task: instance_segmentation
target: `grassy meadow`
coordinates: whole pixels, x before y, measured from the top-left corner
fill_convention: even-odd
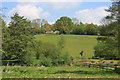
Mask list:
[[[20,78],[18,77],[23,78],[117,78],[120,76],[112,70],[110,71],[99,69],[91,67],[91,68],[79,66],[69,67],[71,66],[65,66],[64,68],[62,67],[32,67],[32,66],[30,67],[26,66],[28,67],[14,66],[4,66],[3,69],[2,77],[5,78]]]
[[[82,51],[84,51],[84,54],[85,58],[92,57],[90,56],[94,55],[94,47],[97,43],[96,37],[98,36],[88,35],[63,35],[64,37],[64,43],[65,45],[64,50],[68,52],[68,54],[71,54],[69,55],[75,58],[79,58],[80,56],[79,52],[80,53]],[[37,35],[34,37],[38,40],[41,40],[43,42],[47,42],[55,44],[57,44],[61,35],[49,34],[40,34],[42,35]]]

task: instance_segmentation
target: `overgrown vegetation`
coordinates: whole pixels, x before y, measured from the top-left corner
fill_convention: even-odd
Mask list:
[[[110,7],[110,8],[105,11],[107,11],[111,13],[111,15],[105,17],[103,23],[104,21],[103,27],[101,29],[101,33],[102,33],[107,36],[102,37],[98,37],[98,39],[97,37],[98,43],[95,48],[95,56],[98,57],[106,59],[115,59],[120,60],[120,50],[119,52],[120,48],[120,38],[119,40],[120,34],[120,14],[119,16],[120,12],[119,13],[120,2],[118,1],[119,2],[115,1],[112,3],[112,7]]]

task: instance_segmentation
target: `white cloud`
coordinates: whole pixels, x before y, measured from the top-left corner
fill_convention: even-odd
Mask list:
[[[56,22],[49,22],[50,25],[51,23],[51,25],[55,23]]]
[[[84,0],[82,0],[16,0],[19,2],[80,2]]]
[[[0,2],[111,2],[111,0],[3,0]]]
[[[42,4],[43,6],[43,3],[41,2],[46,2],[44,5],[50,5],[53,9],[58,10],[63,9],[61,10],[65,9],[68,10],[66,9],[71,9],[76,7],[80,5],[79,4],[84,0],[17,0],[18,2],[23,3],[27,2],[31,2],[35,4]]]
[[[12,1],[25,2],[111,2],[111,0],[7,0],[8,1]],[[7,1],[5,0],[3,0],[5,1]]]
[[[37,0],[16,0],[19,2],[37,2]]]
[[[43,17],[48,17],[49,16],[49,12],[45,11],[40,7],[37,7],[33,4],[18,4],[16,7],[11,10],[8,14],[11,15],[15,13],[16,12],[21,15],[26,17],[30,19],[33,19]]]
[[[59,9],[64,10],[65,9],[66,10],[74,8],[80,5],[80,2],[53,2],[49,3],[53,9],[57,10],[61,10]]]
[[[97,7],[99,8],[91,9],[80,10],[76,12],[76,18],[85,23],[92,23],[100,25],[100,20],[105,17],[105,16],[111,14],[107,12],[104,10],[109,8],[107,7]]]

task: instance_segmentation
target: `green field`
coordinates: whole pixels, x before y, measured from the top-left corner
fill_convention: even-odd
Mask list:
[[[32,66],[30,67],[26,66],[28,67],[14,66],[4,66],[3,69],[2,77],[5,78],[117,78],[120,76],[112,70],[109,71],[95,68],[91,68],[79,66],[77,68],[76,66],[72,67],[67,66],[65,67],[32,67]]]
[[[65,48],[64,48],[70,55],[71,56],[75,57],[73,58],[80,57],[79,53],[81,52],[79,51],[84,51],[84,56],[87,58],[92,56],[93,54],[94,56],[94,48],[93,50],[94,47],[97,43],[96,37],[98,36],[86,35],[62,35],[64,36]],[[55,44],[57,44],[59,39],[61,35],[46,34],[42,34],[40,35],[36,35],[35,37],[37,40],[41,40],[43,42],[47,42]]]

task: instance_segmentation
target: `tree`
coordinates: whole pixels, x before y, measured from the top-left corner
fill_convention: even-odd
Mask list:
[[[31,33],[35,34],[39,34],[44,32],[46,28],[46,26],[49,26],[48,21],[44,19],[34,19],[33,21],[32,19],[31,26],[33,29]]]
[[[46,30],[54,30],[53,26],[48,23],[45,23],[47,24],[43,24],[45,25],[40,28],[41,33],[45,33]]]
[[[74,25],[74,26],[71,33],[74,34],[82,35],[85,34],[85,29],[86,25],[81,22],[80,23],[79,25]]]
[[[110,24],[100,26],[100,30],[99,30],[101,35],[106,36],[113,36],[117,35],[118,31],[117,27],[115,26],[117,26],[117,22],[113,22],[109,23]],[[113,26],[114,26],[114,27],[113,28]]]
[[[48,21],[44,19],[41,19],[41,27],[42,27],[46,24],[48,24]]]
[[[33,28],[33,32],[36,34],[39,34],[40,33],[40,29],[41,23],[40,24],[41,20],[42,19],[34,19],[33,21],[32,19],[31,26]]]
[[[62,17],[56,21],[54,25],[55,29],[60,31],[60,33],[69,34],[71,32],[73,24],[72,20],[68,17]]]
[[[24,63],[25,61],[26,56],[25,58],[26,54],[27,56],[27,51],[26,47],[27,47],[29,42],[31,42],[32,38],[32,36],[30,34],[29,29],[30,31],[31,21],[27,19],[26,20],[23,16],[19,16],[16,12],[12,18],[11,16],[11,21],[8,28],[9,30],[9,34],[6,38],[4,35],[5,40],[4,38],[4,43],[1,45],[3,45],[3,49],[6,53],[2,55],[5,56],[3,59],[8,60],[18,59],[19,62]]]
[[[91,23],[92,24],[86,24],[85,30],[86,34],[91,35],[96,35],[98,33],[99,29],[99,27],[98,26]]]
[[[98,44],[95,47],[94,49],[95,49],[95,57],[105,58],[104,59],[111,59],[111,60],[114,60],[114,59],[119,59],[119,57],[118,57],[118,47],[116,46],[117,45],[117,41],[116,40],[114,40],[114,38],[106,38],[106,37],[104,37],[105,39],[103,39],[103,37],[100,40],[98,40],[99,41]],[[103,40],[102,39],[103,39]]]
[[[108,34],[113,34],[111,35],[107,35],[106,38],[107,39],[102,39],[105,37],[101,37],[101,39],[97,41],[99,41],[99,43],[95,48],[95,56],[102,57],[110,59],[119,59],[120,61],[120,56],[119,58],[120,54],[120,10],[119,12],[120,6],[120,1],[113,1],[111,8],[110,6],[109,9],[105,10],[111,13],[111,15],[105,17],[105,19],[110,19],[108,20],[112,22],[108,23],[110,24],[104,25],[106,27],[104,28],[107,33]]]
[[[32,27],[43,27],[44,25],[48,23],[48,21],[44,19],[36,19],[32,20]]]
[[[5,52],[6,51],[2,50],[2,45],[4,42],[6,36],[7,38],[8,34],[8,27],[7,29],[6,24],[4,20],[0,17],[0,50],[1,54],[0,55],[0,59],[2,59],[2,57],[5,57],[1,55],[5,53]]]

